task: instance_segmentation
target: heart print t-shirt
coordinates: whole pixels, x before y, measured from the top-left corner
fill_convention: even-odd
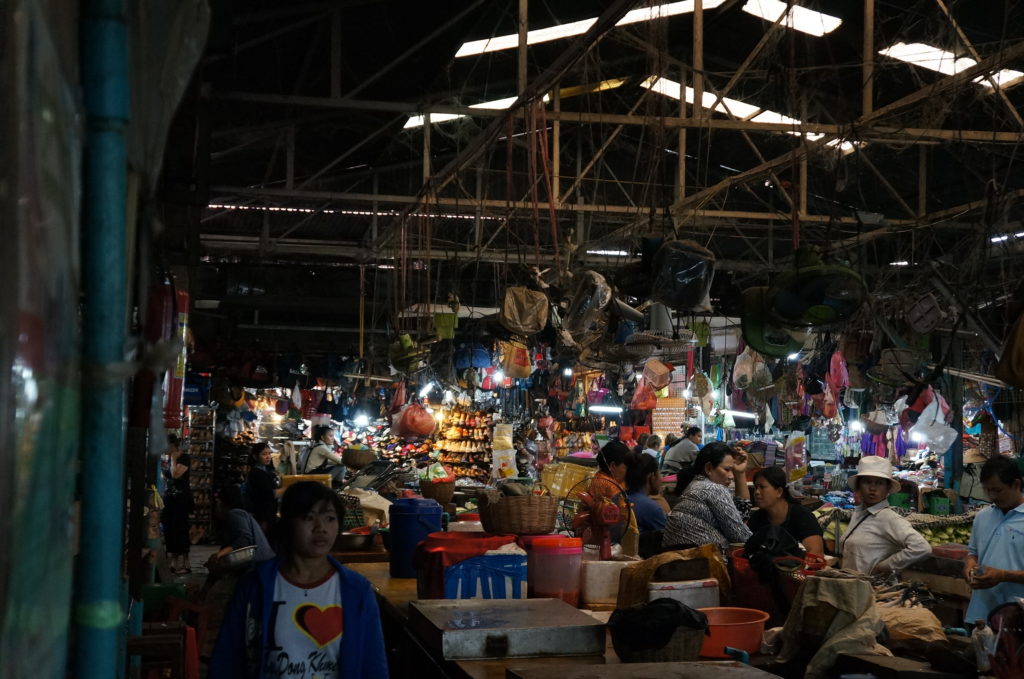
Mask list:
[[[279,572],[276,578],[271,615],[268,627],[268,641],[264,659],[264,676],[268,679],[341,679],[340,649],[343,632],[343,620],[339,578],[332,568],[321,582],[302,584],[292,582]]]

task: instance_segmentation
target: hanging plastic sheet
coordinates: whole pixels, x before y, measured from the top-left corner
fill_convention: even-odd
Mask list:
[[[652,298],[678,311],[688,311],[701,304],[707,295],[714,277],[715,258],[712,252],[691,240],[665,242],[654,257],[654,279],[652,289]]]

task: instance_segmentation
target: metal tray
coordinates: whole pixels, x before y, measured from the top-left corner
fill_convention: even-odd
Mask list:
[[[600,655],[605,653],[606,629],[602,623],[559,599],[524,599],[520,600],[425,600],[410,602],[410,623],[417,636],[448,660],[464,660],[489,658]]]

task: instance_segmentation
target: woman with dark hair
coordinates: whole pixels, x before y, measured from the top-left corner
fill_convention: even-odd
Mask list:
[[[632,503],[637,522],[638,529],[641,534],[651,531],[660,531],[665,527],[666,515],[670,510],[667,503],[661,495],[661,479],[657,462],[652,456],[642,453],[632,453],[627,459],[626,483],[628,500]]]
[[[754,477],[754,503],[758,510],[753,512],[748,523],[750,529],[754,534],[770,525],[780,526],[795,539],[800,542],[808,552],[819,555],[824,555],[823,531],[811,512],[804,507],[794,502],[789,492],[785,470],[779,467],[767,467],[757,471]]]
[[[281,480],[272,464],[272,453],[269,443],[265,441],[254,443],[250,452],[249,467],[249,473],[247,479],[247,495],[246,500],[251,511],[265,533],[269,535],[277,517],[277,501],[283,490],[281,490]]]
[[[700,427],[691,426],[686,430],[683,438],[666,451],[663,467],[667,473],[679,473],[692,467],[699,452],[703,437],[703,431]]]
[[[189,515],[194,509],[194,500],[190,484],[190,475],[191,459],[189,454],[182,452],[179,446],[180,441],[176,435],[168,434],[169,454],[168,468],[165,472],[166,489],[164,496],[164,509],[161,516],[164,527],[166,551],[170,560],[170,570],[177,575],[191,573],[189,557],[191,543],[189,533],[190,524]]]
[[[742,478],[745,473],[746,459],[737,462],[734,449],[721,442],[713,442],[702,448],[690,468],[679,474],[677,489],[683,490],[680,499],[667,518],[662,542],[667,548],[692,547],[714,543],[725,553],[731,543],[743,543],[751,536],[751,532],[744,522],[744,512],[749,513],[749,500],[734,496],[730,489],[737,474]]]
[[[328,425],[317,425],[312,428],[313,447],[309,452],[301,471],[302,474],[330,474],[334,483],[339,485],[343,482],[347,471],[341,455],[335,450],[336,444],[334,430]]]
[[[300,482],[289,487],[282,498],[279,553],[283,556],[258,564],[243,576],[226,611],[209,666],[209,676],[236,679],[282,679],[286,677],[327,677],[343,679],[373,679],[389,676],[378,605],[371,585],[364,577],[345,568],[329,555],[340,529],[343,506],[335,492],[316,482]]]
[[[618,441],[609,441],[597,453],[599,470],[591,480],[589,492],[594,499],[605,498],[617,501],[621,499],[624,503],[623,494],[627,467],[626,460],[630,452],[629,448],[624,444]]]

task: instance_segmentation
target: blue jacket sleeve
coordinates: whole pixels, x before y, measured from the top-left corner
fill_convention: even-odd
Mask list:
[[[244,578],[239,583],[227,607],[219,629],[218,636],[210,659],[208,676],[226,679],[245,679],[245,672],[247,653],[245,637],[247,610],[256,605],[252,598],[256,588],[251,578]]]
[[[386,651],[383,635],[380,613],[375,594],[368,580],[346,568],[343,572],[346,586],[343,595],[343,605],[348,613],[352,614],[351,618],[346,617],[345,632],[342,651],[343,657],[342,666],[345,679],[379,679],[389,676]]]

